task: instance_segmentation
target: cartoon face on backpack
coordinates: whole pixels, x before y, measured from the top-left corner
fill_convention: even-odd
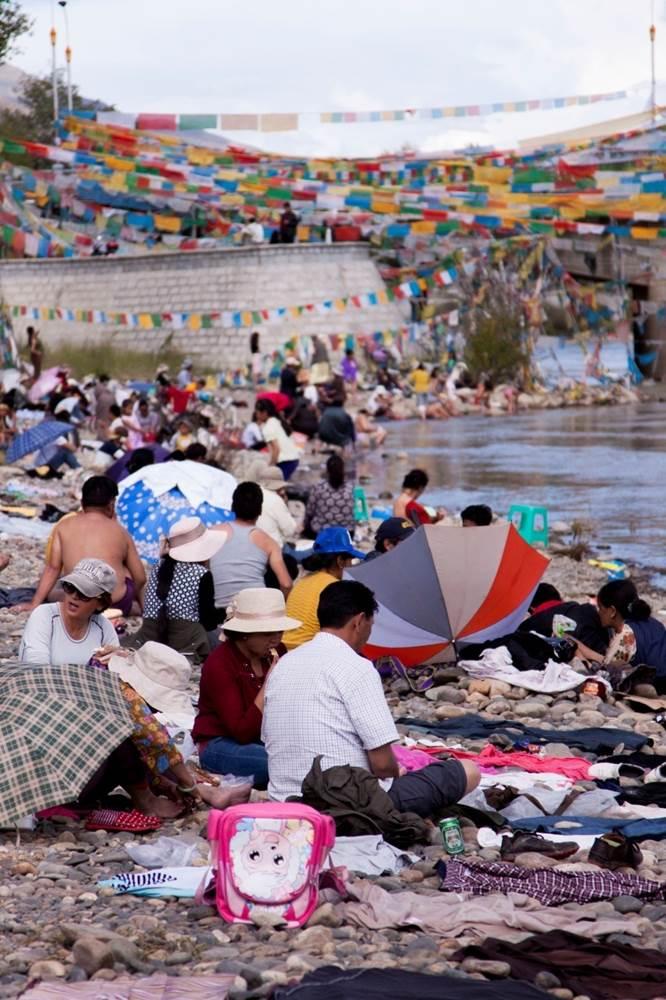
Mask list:
[[[307,875],[307,863],[310,855],[313,833],[311,824],[295,821],[252,818],[246,818],[239,822],[230,843],[230,854],[234,880],[239,890],[243,893],[260,899],[278,901],[301,889]]]

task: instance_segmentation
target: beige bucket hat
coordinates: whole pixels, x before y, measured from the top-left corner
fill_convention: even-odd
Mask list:
[[[109,670],[117,674],[125,681],[154,709],[175,722],[190,720],[190,725],[195,713],[188,691],[191,672],[191,667],[187,658],[166,645],[149,640],[141,648],[126,655],[113,654],[109,661]]]
[[[272,588],[247,588],[238,593],[227,610],[227,617],[223,625],[223,629],[247,634],[288,631],[302,626],[302,621],[287,616],[284,597],[280,591]]]
[[[212,530],[207,528],[198,517],[188,517],[181,520],[172,525],[164,542],[163,550],[176,561],[191,562],[204,562],[211,558],[225,543],[229,536],[225,530]]]

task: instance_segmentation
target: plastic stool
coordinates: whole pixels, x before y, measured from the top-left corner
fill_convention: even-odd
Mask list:
[[[354,513],[354,517],[355,521],[369,521],[369,513],[366,495],[364,489],[360,486],[355,486],[353,491]]]
[[[548,545],[548,509],[542,506],[535,506],[512,504],[508,510],[507,518],[514,526],[524,540],[531,544],[539,544]]]

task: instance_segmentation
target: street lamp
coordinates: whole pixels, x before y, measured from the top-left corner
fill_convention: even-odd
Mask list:
[[[53,100],[54,128],[56,135],[56,143],[58,140],[58,128],[59,108],[57,79],[56,46],[57,35],[55,25],[55,7],[52,0],[52,26],[50,30],[50,39],[52,50],[52,78]]]
[[[67,5],[67,0],[58,0],[59,5],[63,9],[65,22],[65,39],[66,45],[65,52],[67,68],[67,95],[68,111],[71,116],[73,110],[72,87],[71,64],[72,51],[70,45],[68,16]]]

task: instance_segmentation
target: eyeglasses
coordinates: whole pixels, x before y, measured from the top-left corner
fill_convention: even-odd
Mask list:
[[[84,594],[70,582],[63,582],[62,585],[63,590],[67,595],[75,597],[82,602],[87,603],[95,599],[95,598]]]

